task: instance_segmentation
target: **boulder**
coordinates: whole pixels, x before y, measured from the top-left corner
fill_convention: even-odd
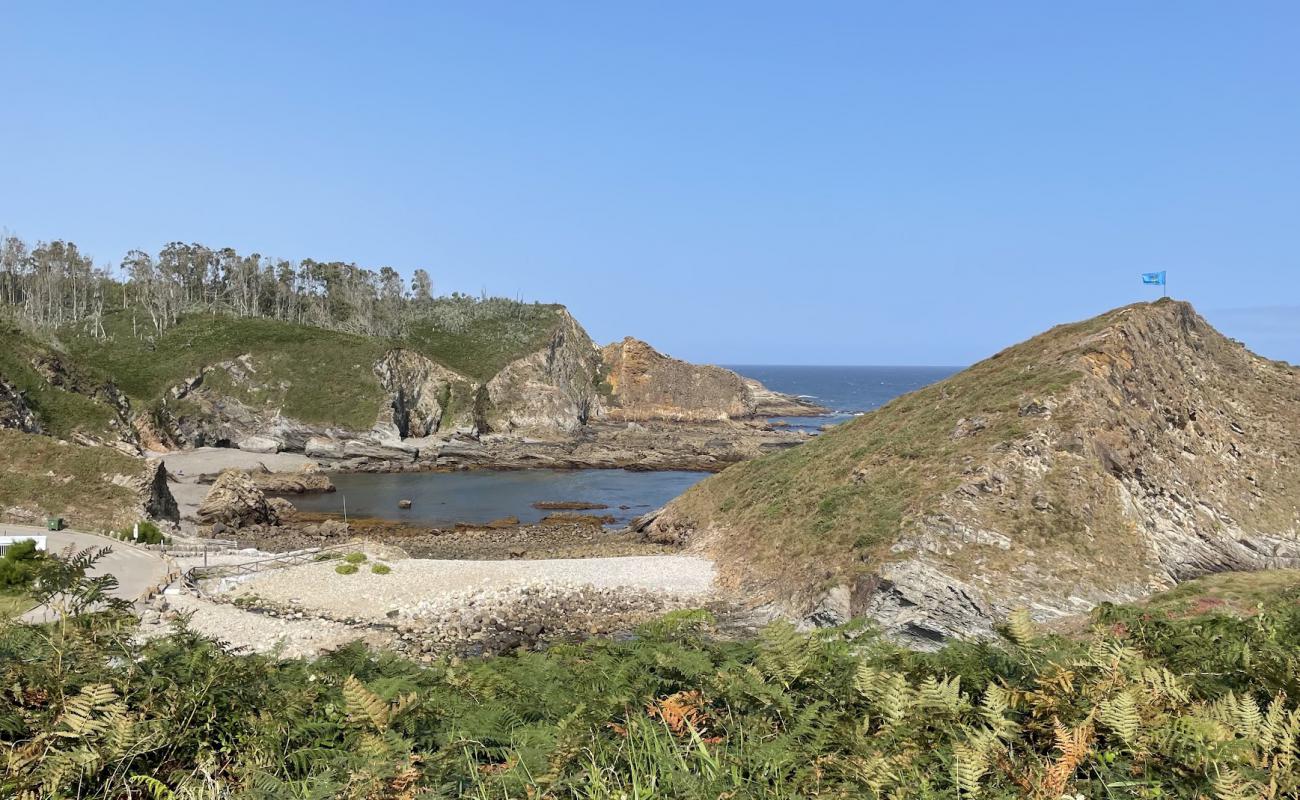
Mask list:
[[[258,470],[250,471],[250,476],[257,487],[266,493],[279,494],[328,493],[336,490],[327,474],[323,472],[317,464],[309,462],[304,464],[296,470],[285,472],[272,472],[263,465]]]
[[[296,507],[287,499],[280,497],[271,497],[267,499],[267,504],[279,521],[284,521],[292,518],[297,512]]]
[[[278,524],[280,520],[276,507],[269,502],[264,494],[246,473],[238,470],[227,470],[220,475],[197,510],[197,515],[202,522],[210,524],[220,522],[232,528],[266,524],[273,525]]]
[[[168,486],[168,475],[163,461],[155,458],[145,459],[145,468],[136,485],[140,494],[145,515],[152,519],[179,522],[179,507]]]
[[[322,436],[312,436],[305,442],[304,452],[308,457],[315,458],[341,459],[345,457],[345,442],[338,439]]]
[[[242,451],[263,454],[273,454],[279,452],[282,444],[278,441],[269,437],[254,435],[244,439],[237,444],[238,449]]]

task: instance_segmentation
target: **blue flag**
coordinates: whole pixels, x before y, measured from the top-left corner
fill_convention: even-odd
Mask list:
[[[1141,275],[1143,284],[1152,285],[1165,285],[1166,281],[1166,271],[1159,271],[1161,272],[1145,273]]]

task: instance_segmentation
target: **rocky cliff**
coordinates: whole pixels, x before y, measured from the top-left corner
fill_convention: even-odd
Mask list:
[[[606,346],[601,350],[605,379],[611,393],[607,417],[613,420],[665,420],[695,422],[725,420],[758,416],[807,415],[821,413],[825,410],[804,400],[769,390],[756,380],[747,379],[730,370],[715,366],[693,364],[664,355],[643,341],[629,337]]]
[[[521,466],[534,462],[594,466],[685,466],[714,469],[774,447],[793,445],[802,437],[738,420],[771,415],[818,413],[821,409],[717,367],[693,365],[665,356],[633,338],[601,350],[562,306],[520,306],[477,327],[419,325],[400,343],[275,321],[216,316],[191,316],[149,341],[120,330],[114,339],[77,339],[66,353],[9,332],[14,344],[0,357],[0,426],[45,432],[85,444],[110,443],[135,454],[207,446],[234,447],[258,453],[296,451],[349,468],[404,469],[426,464]],[[644,422],[638,430],[617,426]]]
[[[950,636],[984,636],[1009,610],[1026,606],[1039,619],[1083,611],[1100,602],[1128,600],[1208,572],[1300,566],[1300,370],[1264,359],[1219,334],[1185,303],[1162,301],[1123,308],[1087,321],[1054,329],[795,448],[730,468],[694,488],[644,527],[651,538],[689,543],[718,557],[724,580],[758,601],[823,624],[868,614],[898,637],[923,646]]]
[[[481,399],[478,416],[485,429],[493,431],[574,432],[590,420],[603,414],[602,399],[597,389],[600,367],[597,349],[587,333],[567,311],[562,311],[560,321],[543,348],[509,363],[486,383]]]
[[[380,412],[374,430],[384,438],[399,439],[430,436],[445,428],[474,425],[473,408],[477,388],[472,380],[412,350],[398,348],[387,352],[374,368],[381,385],[388,394],[388,402]]]

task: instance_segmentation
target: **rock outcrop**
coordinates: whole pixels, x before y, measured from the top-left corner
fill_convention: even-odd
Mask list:
[[[605,380],[611,392],[606,416],[613,420],[665,420],[689,422],[726,420],[759,416],[814,415],[826,411],[811,402],[769,390],[756,380],[747,379],[730,370],[715,366],[693,364],[664,355],[643,341],[629,337],[601,349]]]
[[[144,469],[135,484],[144,514],[147,518],[175,523],[179,521],[179,506],[168,486],[168,477],[163,460],[155,458],[144,459]]]
[[[478,397],[476,417],[485,431],[532,431],[541,434],[572,433],[603,414],[604,406],[598,388],[601,365],[598,350],[585,331],[567,311],[561,311],[561,320],[542,349],[508,364],[489,380]]]
[[[475,388],[471,380],[409,349],[397,348],[388,352],[373,368],[384,389],[391,394],[389,403],[380,413],[373,431],[388,439],[418,438],[434,435],[444,426],[473,425],[472,411]]]
[[[41,433],[42,429],[38,418],[27,402],[22,392],[0,377],[0,428],[15,430],[27,433]]]
[[[647,525],[652,534],[671,535],[718,556],[724,580],[759,600],[778,602],[791,613],[832,622],[848,613],[873,616],[892,634],[921,647],[952,636],[987,636],[996,620],[1022,606],[1041,619],[1084,611],[1102,601],[1127,601],[1207,572],[1300,566],[1300,369],[1261,358],[1215,331],[1185,303],[1162,301],[1122,308],[1092,320],[1054,329],[933,386],[906,396],[795,449],[738,466],[696,486]]]
[[[279,523],[280,517],[277,507],[271,503],[246,472],[239,470],[226,470],[217,479],[196,512],[200,521],[206,524],[218,523],[233,529],[256,525],[274,525]]]

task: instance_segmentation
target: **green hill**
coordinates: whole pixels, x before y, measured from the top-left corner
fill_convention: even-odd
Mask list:
[[[650,536],[689,541],[717,557],[726,582],[755,597],[834,619],[865,612],[921,639],[988,630],[993,620],[1016,606],[1035,606],[1045,618],[1105,600],[1131,598],[1198,573],[1300,564],[1300,372],[1291,366],[1261,359],[1216,332],[1185,303],[1162,301],[1121,308],[1090,320],[1058,327],[793,449],[737,465],[697,485],[650,525]]]
[[[408,348],[469,378],[485,382],[510,362],[543,348],[564,318],[562,306],[512,304],[495,314],[479,314],[450,330],[440,328],[431,320],[416,321],[402,338],[371,337],[263,318],[246,318],[223,314],[190,313],[161,334],[144,338],[134,335],[131,315],[121,312],[105,315],[105,337],[99,339],[72,328],[44,335],[46,343],[15,328],[0,329],[0,375],[24,393],[44,432],[65,437],[79,431],[98,438],[113,434],[114,410],[95,390],[111,384],[123,394],[137,413],[170,402],[183,414],[185,405],[173,403],[168,391],[215,365],[249,355],[255,371],[246,382],[231,380],[229,371],[215,371],[205,378],[206,388],[257,408],[274,407],[284,415],[308,424],[364,431],[373,424],[387,394],[374,371],[375,364],[389,349]],[[56,386],[32,364],[35,359],[53,364],[64,373],[64,385]]]

